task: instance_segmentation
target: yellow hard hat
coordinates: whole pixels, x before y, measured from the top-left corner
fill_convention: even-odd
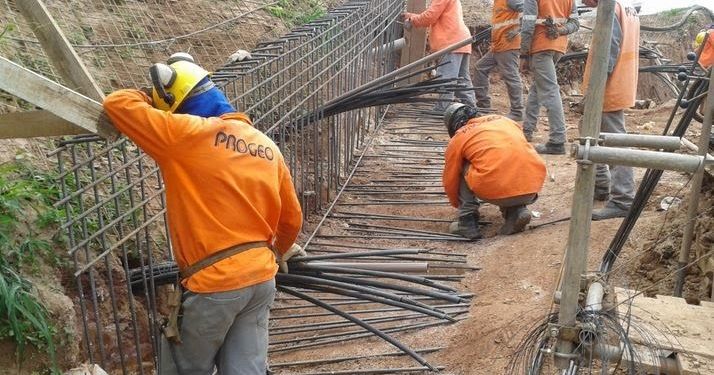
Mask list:
[[[706,34],[706,31],[701,31],[696,35],[695,39],[694,44],[695,49],[700,47],[703,42],[705,38]]]
[[[199,82],[208,76],[208,72],[200,66],[186,60],[181,60],[173,62],[169,65],[163,64],[155,64],[150,67],[150,74],[153,86],[152,94],[153,104],[155,108],[172,112],[176,110],[189,95]]]

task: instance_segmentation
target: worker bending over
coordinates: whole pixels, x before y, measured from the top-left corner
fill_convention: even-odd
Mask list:
[[[637,90],[639,59],[639,45],[640,27],[638,15],[634,8],[625,6],[621,1],[617,0],[615,4],[615,17],[610,45],[610,52],[608,60],[608,73],[604,96],[602,118],[600,132],[626,134],[624,109],[632,107],[635,103]],[[618,217],[625,217],[633,202],[634,196],[634,176],[632,167],[617,165],[608,166],[603,164],[596,164],[596,171],[594,199],[603,201],[607,201],[604,208],[592,211],[592,220],[600,220]],[[592,48],[586,62],[583,86],[587,88],[590,76],[590,69],[592,61]],[[599,0],[584,0],[583,4],[590,7],[597,7]]]
[[[462,6],[460,0],[432,0],[430,6],[421,14],[404,13],[405,28],[415,27],[420,28],[429,27],[429,45],[430,51],[435,52],[461,41],[471,36],[470,32],[463,20]],[[441,62],[446,63],[437,67],[437,74],[443,78],[458,78],[459,84],[469,88],[472,87],[469,68],[469,62],[471,50],[470,44],[443,55]],[[456,91],[456,97],[460,102],[472,106],[476,106],[474,92],[470,90]],[[450,92],[441,95],[439,103],[435,106],[435,110],[443,111],[448,103],[453,101],[454,93]]]
[[[113,124],[157,162],[165,183],[167,211],[173,254],[181,272],[183,288],[183,319],[172,328],[171,321],[164,332],[172,344],[161,343],[160,374],[212,374],[215,367],[219,374],[265,374],[268,339],[268,312],[275,295],[276,254],[285,261],[292,255],[304,252],[294,243],[302,224],[301,208],[281,152],[269,138],[253,127],[247,115],[236,111],[200,66],[196,65],[189,54],[175,54],[169,61],[171,65],[155,64],[150,69],[154,89],[120,90],[109,95],[104,102],[104,107]]]
[[[482,237],[478,226],[479,214],[479,199],[498,206],[505,220],[500,230],[500,234],[511,234],[523,231],[531,218],[531,213],[525,206],[535,201],[544,181],[546,173],[545,163],[525,138],[519,125],[506,117],[494,115],[480,117],[475,108],[455,102],[446,109],[444,119],[450,138],[446,151],[443,184],[450,203],[458,209],[458,221],[451,223],[449,232],[474,240]]]
[[[523,0],[494,0],[492,13],[491,48],[476,64],[476,69],[474,80],[476,103],[479,108],[491,108],[491,99],[489,95],[489,74],[497,66],[502,78],[505,82],[510,102],[510,111],[506,116],[515,121],[522,121],[524,109],[522,99],[523,88],[519,68],[520,46],[521,42],[520,31],[520,13],[523,7]]]
[[[521,36],[521,54],[525,56],[523,63],[523,68],[532,72],[534,81],[530,89],[526,105],[526,114],[523,125],[526,138],[530,141],[536,128],[540,107],[544,106],[547,111],[549,130],[549,140],[544,144],[536,145],[537,152],[543,154],[565,154],[564,144],[566,139],[564,114],[560,92],[560,87],[557,81],[556,64],[566,51],[568,42],[567,35],[575,33],[579,28],[576,0],[524,0]]]

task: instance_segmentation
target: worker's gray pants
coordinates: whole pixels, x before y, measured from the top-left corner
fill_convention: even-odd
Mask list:
[[[489,50],[476,64],[476,71],[474,77],[474,83],[476,102],[477,106],[481,108],[491,108],[491,99],[489,95],[489,76],[491,71],[497,66],[502,78],[506,85],[510,102],[510,113],[506,116],[520,122],[523,118],[524,109],[522,99],[523,88],[519,69],[520,51],[514,50],[499,52],[493,52]]]
[[[464,166],[462,170],[462,175],[459,188],[459,203],[458,214],[460,218],[477,212],[480,205],[480,200],[497,206],[503,210],[504,208],[531,204],[538,198],[536,193],[498,199],[485,199],[477,197],[475,195],[468,185],[465,177],[470,167],[469,162],[464,162]]]
[[[275,281],[272,279],[262,283],[232,291],[200,294],[189,292],[184,293],[183,310],[180,333],[183,343],[170,346],[162,334],[160,375],[174,374],[187,375],[212,375],[215,366],[219,375],[265,375],[267,370],[268,324],[269,310],[275,295]]]
[[[559,85],[558,85],[555,65],[563,54],[553,51],[545,51],[536,53],[530,57],[530,67],[534,81],[529,93],[526,106],[526,114],[523,125],[525,133],[533,133],[536,129],[540,106],[544,106],[547,111],[550,133],[549,142],[556,144],[564,144],[566,139],[565,134],[565,126],[564,115]]]
[[[634,198],[634,176],[632,167],[617,165],[610,166],[602,164],[597,164],[596,168],[595,187],[596,191],[610,192],[610,197],[607,206],[616,206],[623,209],[630,209]],[[610,112],[602,112],[601,132],[616,133],[626,134],[624,110]]]
[[[472,86],[469,69],[469,64],[470,54],[462,53],[447,53],[442,58],[441,63],[449,63],[439,66],[436,70],[438,75],[442,78],[458,78],[458,83],[465,87],[471,88]],[[476,106],[474,93],[473,90],[461,90],[454,92],[450,92],[443,94],[439,97],[440,101],[435,105],[434,110],[443,112],[450,103],[454,101],[454,94],[461,103],[474,107]]]

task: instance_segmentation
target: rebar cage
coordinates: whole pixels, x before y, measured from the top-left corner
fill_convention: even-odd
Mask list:
[[[111,373],[153,373],[156,364],[160,322],[166,313],[160,287],[155,287],[153,278],[172,258],[162,180],[157,165],[130,141],[123,139],[110,143],[90,136],[59,141],[59,147],[51,153],[57,162],[62,195],[56,205],[67,214],[61,228],[67,235],[75,279],[69,294],[74,298],[82,316],[83,346],[87,361],[98,364]],[[340,186],[367,134],[376,127],[385,108],[357,110],[307,124],[302,118],[309,113],[319,113],[320,105],[395,68],[395,59],[390,49],[380,47],[396,39],[401,29],[396,21],[403,8],[403,1],[393,0],[349,1],[328,12],[326,16],[295,29],[284,36],[261,44],[251,51],[253,56],[249,61],[230,63],[212,73],[212,78],[239,109],[251,115],[255,126],[272,137],[279,146],[291,171],[305,214],[321,211]],[[229,56],[232,50],[215,51]]]

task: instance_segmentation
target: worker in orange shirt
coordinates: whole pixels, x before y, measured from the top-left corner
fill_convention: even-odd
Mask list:
[[[537,152],[543,154],[565,154],[565,122],[561,96],[556,73],[556,64],[566,51],[568,42],[567,36],[579,30],[578,14],[575,0],[525,0],[523,11],[521,31],[521,55],[525,56],[523,63],[523,69],[531,72],[533,76],[533,83],[530,89],[526,104],[526,114],[523,125],[525,136],[530,141],[535,130],[541,105],[547,109],[549,132],[549,140],[544,144],[536,145]]]
[[[448,107],[444,114],[444,121],[451,139],[447,147],[445,157],[445,165],[442,178],[445,191],[451,204],[458,209],[458,221],[452,222],[449,229],[450,233],[459,235],[474,240],[482,237],[478,226],[479,214],[479,200],[499,206],[505,221],[500,230],[500,234],[511,234],[523,231],[531,218],[531,212],[525,207],[535,201],[544,181],[546,173],[545,163],[525,138],[519,124],[503,116],[491,115],[480,117],[476,109],[459,103],[454,103]]]
[[[421,14],[403,13],[406,28],[415,27],[420,28],[429,27],[429,48],[433,53],[472,36],[463,19],[462,6],[460,0],[432,0],[430,6]],[[437,75],[443,78],[458,78],[458,83],[468,88],[472,87],[469,68],[469,62],[471,50],[471,45],[469,44],[443,56],[441,62],[447,63],[436,68]],[[475,107],[475,97],[472,90],[464,90],[455,92],[456,99],[463,103]],[[448,103],[453,101],[454,93],[450,92],[441,95],[439,103],[435,106],[435,110],[442,112]]]
[[[494,0],[492,13],[491,48],[476,64],[476,69],[474,80],[476,103],[479,108],[491,108],[491,99],[489,95],[489,74],[497,66],[506,85],[510,103],[510,111],[506,116],[516,121],[522,121],[524,109],[522,99],[523,88],[519,68],[520,46],[521,41],[520,34],[520,13],[523,7],[523,0]]]
[[[283,265],[291,256],[305,252],[294,244],[302,224],[302,214],[290,174],[279,149],[268,137],[253,127],[247,115],[236,111],[199,65],[188,54],[174,54],[167,64],[155,64],[149,69],[154,87],[150,90],[120,90],[106,96],[104,107],[113,124],[155,160],[160,168],[165,183],[168,220],[173,253],[180,270],[184,289],[182,305],[183,311],[179,332],[170,336],[173,343],[161,346],[160,374],[211,374],[216,367],[219,374],[265,374],[268,339],[268,312],[275,295],[276,254]]]
[[[695,39],[693,46],[695,51],[702,49],[698,62],[705,70],[713,66],[714,66],[714,24],[709,26],[708,30],[703,30],[698,33]],[[702,43],[704,45],[702,48]]]
[[[613,25],[608,64],[608,74],[605,89],[600,132],[626,134],[624,109],[632,107],[635,103],[637,90],[639,59],[640,24],[637,12],[634,8],[625,6],[620,0],[615,1],[615,18]],[[592,211],[592,220],[600,220],[626,216],[633,202],[635,191],[633,167],[618,165],[609,166],[602,164],[597,164],[596,170],[594,200],[607,201],[604,208]],[[591,49],[586,62],[583,86],[586,89],[589,81],[592,53]],[[599,0],[583,0],[583,4],[589,7],[597,7]]]

